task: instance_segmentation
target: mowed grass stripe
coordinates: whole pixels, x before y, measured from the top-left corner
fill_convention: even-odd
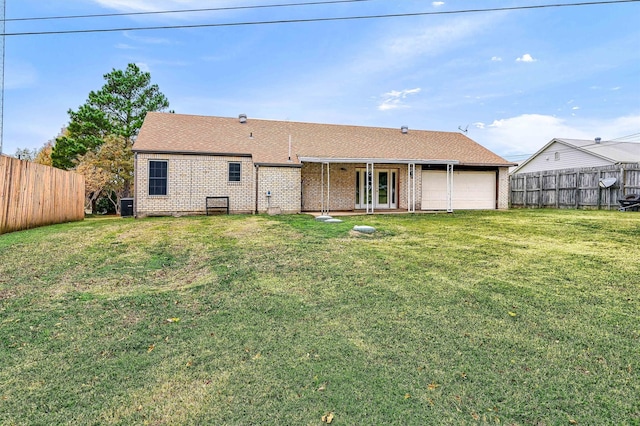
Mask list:
[[[322,415],[334,413],[333,424],[472,424],[485,422],[515,424],[638,424],[640,420],[639,350],[640,326],[638,294],[640,217],[632,213],[575,211],[524,210],[503,212],[459,212],[449,215],[402,215],[346,217],[344,224],[320,224],[308,216],[229,216],[143,219],[100,218],[0,236],[0,424],[322,424]],[[374,225],[379,231],[371,237],[350,231],[355,224]]]

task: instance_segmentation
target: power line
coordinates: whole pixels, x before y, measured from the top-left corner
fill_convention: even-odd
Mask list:
[[[74,15],[39,17],[33,17],[13,18],[5,19],[5,22],[36,21],[45,20],[80,19],[91,18],[116,17],[149,15],[168,14],[193,13],[223,11],[260,9],[271,8],[295,7],[300,6],[323,5],[347,3],[367,2],[375,0],[331,0],[329,1],[321,1],[298,3],[292,3],[248,6],[239,6],[211,8],[190,9],[176,10],[155,11],[139,12],[116,13],[100,14]]]
[[[495,12],[507,11],[540,9],[549,8],[572,7],[627,3],[633,3],[640,2],[640,0],[614,0],[612,1],[596,1],[576,3],[566,3],[542,5],[538,5],[480,9],[471,9],[448,11],[426,12],[357,16],[299,19],[264,21],[258,21],[181,25],[172,25],[141,27],[130,27],[97,29],[69,30],[24,32],[6,33],[0,35],[1,36],[21,36],[98,33],[129,31],[207,28],[279,24],[322,22],[356,20],[409,17],[443,15]]]
[[[640,141],[640,133],[637,133],[629,135],[619,137],[614,139],[611,139],[611,141],[621,141],[624,139],[629,139],[628,143],[629,142],[631,142]]]

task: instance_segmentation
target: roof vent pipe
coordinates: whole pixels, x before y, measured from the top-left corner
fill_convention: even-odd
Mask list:
[[[595,139],[595,143],[598,144],[602,143],[601,142],[601,138],[600,137],[596,137]]]
[[[247,119],[247,115],[245,114],[240,114],[239,117],[239,122],[244,124],[245,122],[246,124]]]
[[[407,134],[408,132],[408,127],[407,125],[403,125],[402,127],[401,125],[401,131],[403,134]]]

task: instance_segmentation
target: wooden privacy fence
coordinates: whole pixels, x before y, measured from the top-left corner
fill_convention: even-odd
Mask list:
[[[640,194],[640,163],[624,164],[591,168],[569,169],[515,174],[510,177],[510,207],[598,209],[615,209],[619,207],[618,200],[627,194]],[[616,183],[607,189],[600,186],[600,179],[616,178]]]
[[[0,234],[9,232],[58,223],[83,220],[84,214],[85,181],[82,175],[5,156],[0,155]]]

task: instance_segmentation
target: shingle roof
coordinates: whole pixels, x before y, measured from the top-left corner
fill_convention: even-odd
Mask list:
[[[477,165],[508,166],[512,164],[460,133],[417,130],[409,129],[408,133],[403,134],[400,129],[264,120],[248,118],[244,124],[237,118],[230,118],[151,112],[147,116],[133,148],[135,152],[196,153],[234,155],[251,155],[255,163],[270,164],[300,164],[300,157],[308,157],[332,159],[387,159],[427,161],[457,161],[462,165]],[[288,161],[290,139],[291,143],[292,162]]]
[[[584,150],[608,159],[614,162],[640,162],[640,143],[634,142],[604,141],[597,143],[593,140],[583,140],[573,139],[557,138],[553,139],[567,143],[565,144],[573,145]]]

